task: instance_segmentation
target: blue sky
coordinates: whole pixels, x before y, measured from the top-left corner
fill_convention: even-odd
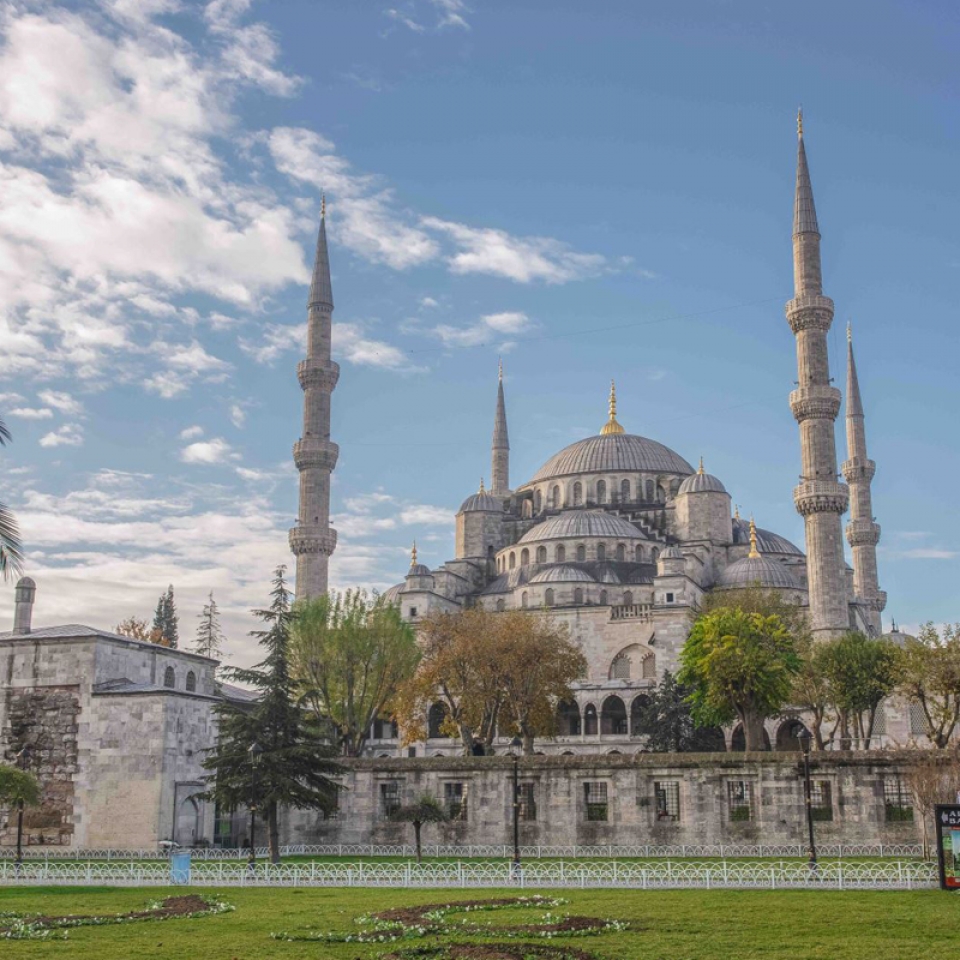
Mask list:
[[[397,3],[106,0],[100,4],[19,2],[0,18],[0,404],[15,441],[3,454],[3,497],[19,515],[38,592],[37,622],[79,621],[107,627],[130,615],[149,616],[160,590],[174,583],[186,637],[210,589],[223,607],[234,662],[251,657],[249,608],[263,602],[271,567],[283,561],[297,494],[289,447],[300,434],[301,398],[294,367],[303,352],[306,285],[321,188],[327,191],[341,380],[334,397],[333,435],[341,447],[332,507],[341,542],[331,568],[335,585],[389,586],[403,576],[412,539],[433,566],[453,555],[453,512],[488,472],[498,353],[504,356],[514,484],[524,481],[555,451],[601,427],[610,377],[617,378],[621,423],[707,464],[758,523],[803,544],[802,524],[791,503],[799,466],[798,433],[786,401],[796,375],[793,339],[782,313],[792,285],[790,240],[797,104],[801,104],[823,241],[825,292],[837,302],[832,368],[842,387],[844,324],[852,320],[867,418],[888,621],[957,620],[958,545],[957,314],[960,133],[956,92],[960,13],[951,2],[847,4],[475,2],[419,0]],[[0,589],[0,617],[10,617],[12,584]]]

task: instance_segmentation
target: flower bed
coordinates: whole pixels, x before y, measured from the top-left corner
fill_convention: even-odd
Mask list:
[[[475,943],[460,943],[443,946],[426,946],[409,948],[384,954],[379,960],[599,960],[599,955],[575,948],[530,944],[510,943],[506,944],[494,943],[483,944]]]

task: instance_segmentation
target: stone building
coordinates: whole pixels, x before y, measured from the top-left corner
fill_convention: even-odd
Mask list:
[[[631,736],[637,707],[665,670],[675,672],[692,616],[706,593],[716,588],[771,587],[806,608],[815,637],[828,638],[854,628],[879,637],[885,594],[879,589],[876,554],[880,530],[872,515],[870,488],[876,465],[867,455],[864,414],[851,341],[848,347],[846,410],[848,457],[842,468],[850,488],[839,478],[834,427],[843,397],[831,380],[826,337],[833,319],[833,302],[822,293],[819,228],[800,118],[793,234],[795,296],[785,309],[797,343],[798,385],[789,398],[800,431],[801,481],[793,493],[806,527],[806,552],[785,538],[740,517],[723,482],[661,442],[627,432],[618,419],[615,388],[611,384],[608,418],[597,435],[577,441],[554,455],[528,479],[511,488],[506,403],[500,368],[492,449],[492,487],[466,497],[456,516],[455,557],[433,571],[414,560],[404,580],[386,593],[413,624],[429,613],[478,606],[493,610],[546,608],[569,628],[588,659],[589,673],[576,687],[576,702],[561,709],[561,736],[544,750],[575,753],[639,748]],[[770,742],[790,743],[796,717],[768,724]],[[854,566],[845,563],[841,519],[852,493],[851,519],[847,531]],[[457,746],[435,736],[417,751],[431,754],[455,752]],[[886,733],[906,743],[908,733],[893,710]],[[728,741],[736,747],[738,731],[727,731]],[[390,741],[373,745],[389,754]]]

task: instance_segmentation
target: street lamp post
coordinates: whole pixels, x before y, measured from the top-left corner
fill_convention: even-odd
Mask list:
[[[23,831],[24,801],[23,797],[19,797],[17,805],[18,814],[17,821],[16,852],[16,862],[18,871],[22,865],[23,860],[22,841]],[[26,771],[30,755],[30,745],[24,744],[20,751],[16,755],[17,765],[22,772]]]
[[[522,741],[518,736],[511,741],[513,765],[512,777],[513,797],[513,837],[514,855],[512,868],[514,875],[519,876],[521,865],[519,837],[519,814],[520,802],[519,779],[519,754],[517,750],[522,747]]]
[[[255,835],[255,822],[257,807],[258,784],[257,777],[259,766],[263,751],[259,743],[255,742],[247,749],[251,767],[251,792],[250,815],[250,852],[248,862],[248,868],[251,872],[255,870],[256,860]]]
[[[817,868],[817,858],[814,831],[814,827],[812,807],[812,795],[809,763],[812,737],[809,731],[804,727],[797,735],[803,759],[805,802],[808,831],[809,851],[809,867],[814,872]]]

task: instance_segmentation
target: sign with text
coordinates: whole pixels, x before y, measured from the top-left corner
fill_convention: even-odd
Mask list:
[[[936,805],[935,810],[936,829],[940,885],[943,890],[960,890],[960,804],[953,805]]]

